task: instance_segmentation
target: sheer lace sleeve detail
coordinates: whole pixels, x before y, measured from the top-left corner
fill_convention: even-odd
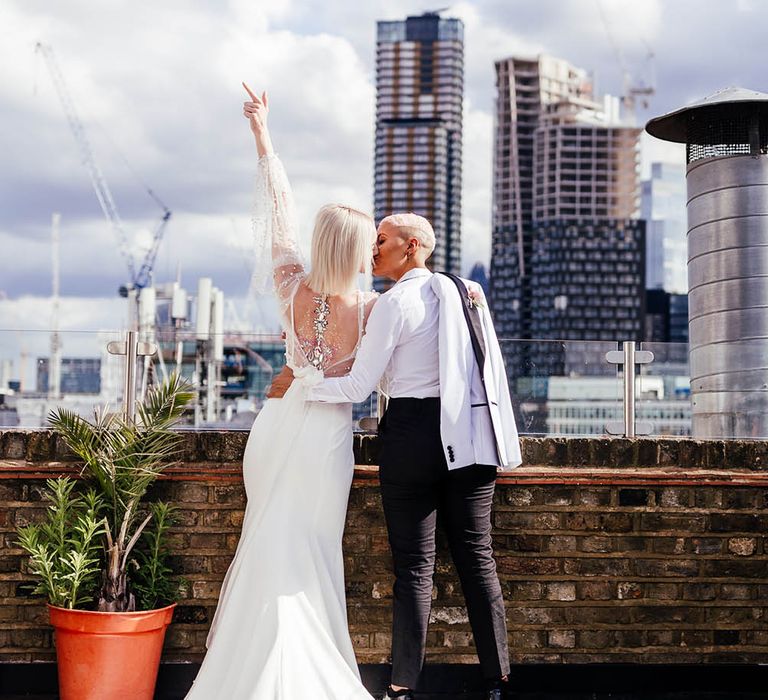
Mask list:
[[[290,302],[298,284],[305,276],[305,264],[298,246],[296,211],[290,184],[281,161],[276,154],[268,154],[259,159],[255,178],[254,201],[252,220],[255,259],[250,292],[264,294],[269,289],[269,282],[273,279],[275,292],[283,307]]]

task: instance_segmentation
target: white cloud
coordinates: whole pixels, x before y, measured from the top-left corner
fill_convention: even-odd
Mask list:
[[[642,178],[645,179],[650,176],[650,167],[653,162],[658,162],[671,163],[680,165],[685,163],[685,145],[663,141],[651,136],[645,131],[641,136],[641,166]]]
[[[242,258],[231,245],[233,217],[241,236],[247,236],[255,146],[239,107],[245,96],[239,82],[245,78],[271,90],[273,135],[293,182],[302,220],[308,230],[317,207],[329,200],[341,200],[370,210],[373,95],[370,73],[346,38],[322,33],[302,35],[286,30],[271,31],[268,24],[290,14],[290,2],[271,3],[268,8],[234,1],[229,9],[177,2],[144,7],[138,14],[128,2],[114,2],[87,12],[76,3],[57,13],[55,24],[18,2],[3,14],[9,33],[18,34],[16,42],[0,47],[0,59],[20,69],[2,72],[0,103],[10,107],[16,123],[28,122],[11,141],[0,169],[0,183],[8,198],[0,224],[0,237],[18,241],[23,230],[24,274],[7,276],[0,284],[10,295],[47,289],[49,275],[48,230],[51,210],[63,211],[63,226],[78,225],[77,246],[91,255],[74,263],[82,283],[112,272],[116,285],[124,280],[124,266],[116,257],[116,244],[103,220],[47,72],[38,64],[38,98],[32,97],[34,37],[49,34],[73,98],[131,238],[131,246],[140,250],[159,221],[160,210],[146,195],[118,151],[126,153],[133,167],[174,212],[158,261],[158,273],[171,251],[187,269],[201,274],[207,265],[218,278],[240,277]],[[70,262],[64,248],[69,239],[62,230],[62,279]],[[12,56],[29,54],[29,64],[12,62]],[[105,46],[108,27],[119,26],[121,31],[109,33],[109,47]],[[234,275],[226,275],[227,265],[239,268]],[[240,285],[226,282],[234,293]]]
[[[462,268],[466,271],[478,261],[487,264],[490,258],[491,228],[492,166],[493,120],[490,113],[472,108],[471,100],[465,100],[464,123],[462,221]]]
[[[242,78],[271,91],[274,139],[293,181],[306,243],[315,209],[327,201],[344,201],[370,211],[372,188],[375,28],[377,19],[393,19],[435,8],[428,0],[399,0],[352,4],[335,0],[230,0],[167,0],[163,3],[77,0],[52,4],[43,0],[7,0],[0,5],[0,109],[4,117],[0,139],[0,250],[0,288],[12,298],[46,295],[50,286],[50,212],[62,211],[62,293],[106,299],[126,277],[113,236],[104,221],[47,72],[33,51],[40,38],[54,46],[72,95],[129,232],[154,230],[161,214],[121,159],[112,141],[128,156],[132,166],[174,212],[156,267],[158,279],[173,277],[180,260],[185,281],[207,273],[231,295],[242,294],[249,276],[243,252],[248,242],[253,143],[240,111]],[[601,0],[609,31],[605,29],[597,3],[580,0],[461,0],[445,14],[461,17],[465,24],[465,110],[463,228],[465,269],[489,253],[495,60],[513,54],[551,53],[595,72],[600,90],[620,93],[623,80],[613,44],[620,48],[635,79],[646,78],[648,46],[656,55],[657,93],[640,120],[666,112],[732,83],[764,90],[762,34],[768,14],[765,3],[739,2]],[[682,160],[679,148],[643,137],[643,160]],[[2,323],[35,318],[21,311],[15,317],[1,316]],[[733,49],[733,36],[739,36],[739,52]]]
[[[112,331],[116,333],[126,327],[127,313],[127,302],[116,294],[108,297],[83,297],[73,296],[63,297],[60,302],[59,324],[61,329],[70,332],[78,331],[73,336],[101,331]],[[41,333],[45,336],[51,330],[53,308],[51,298],[29,295],[24,295],[16,299],[0,301],[0,337],[7,340],[11,333],[29,332],[31,339]]]

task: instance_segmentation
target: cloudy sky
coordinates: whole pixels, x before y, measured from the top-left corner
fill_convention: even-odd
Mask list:
[[[254,148],[241,109],[241,79],[270,92],[273,138],[292,180],[306,239],[315,209],[328,200],[372,209],[375,20],[397,19],[437,7],[435,2],[311,0],[62,0],[3,0],[0,11],[0,329],[45,328],[50,322],[50,213],[61,212],[61,255],[62,327],[83,329],[116,328],[124,324],[124,303],[114,293],[127,274],[113,235],[101,213],[46,66],[34,50],[37,40],[51,44],[137,255],[159,222],[160,211],[141,185],[151,186],[174,213],[156,264],[156,280],[172,280],[180,263],[183,283],[192,290],[198,277],[208,275],[238,304],[248,286],[249,207]],[[495,59],[511,55],[554,54],[593,71],[598,91],[619,94],[623,83],[619,52],[637,82],[655,80],[657,93],[640,122],[733,84],[765,91],[764,39],[768,3],[755,0],[466,0],[454,4],[443,15],[460,17],[465,24],[464,268],[489,257],[491,161]],[[647,139],[643,146],[644,168],[651,159],[681,160],[680,150]]]

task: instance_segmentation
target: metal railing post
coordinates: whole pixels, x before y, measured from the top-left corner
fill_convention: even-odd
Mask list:
[[[623,360],[623,392],[624,398],[623,405],[624,427],[624,433],[626,437],[635,437],[636,433],[635,418],[635,384],[636,380],[635,363],[635,356],[636,346],[635,341],[624,341],[623,346],[624,357]]]
[[[124,391],[123,406],[126,419],[132,422],[135,418],[136,388],[136,365],[137,353],[138,333],[133,330],[128,330],[126,340],[126,366],[124,378]]]
[[[653,428],[649,422],[645,421],[638,424],[636,420],[636,365],[652,363],[655,357],[652,352],[643,350],[637,351],[635,341],[623,341],[622,350],[610,351],[606,353],[605,358],[608,363],[623,366],[623,422],[610,421],[606,425],[606,433],[631,437],[649,434]]]
[[[377,393],[377,422],[380,422],[387,408],[388,402],[388,398],[379,391]]]
[[[358,427],[362,430],[370,432],[376,432],[387,406],[387,399],[381,392],[377,390],[376,395],[376,407],[375,416],[373,415],[364,417],[358,420]]]
[[[138,332],[134,330],[128,330],[125,341],[110,341],[106,348],[111,355],[126,355],[123,390],[123,414],[127,420],[134,421],[135,417],[136,395],[136,369],[138,356],[151,356],[157,351],[157,347],[154,343],[138,342]]]

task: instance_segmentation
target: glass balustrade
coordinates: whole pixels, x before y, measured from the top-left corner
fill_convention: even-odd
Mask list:
[[[89,331],[0,330],[0,428],[44,428],[49,410],[60,405],[86,416],[102,406],[115,411],[123,410],[126,355],[110,353],[107,345],[120,352],[127,336],[123,329]],[[520,340],[501,338],[500,342],[520,435],[581,436],[623,434],[624,404],[624,365],[607,362],[607,353],[621,349],[621,343],[605,341]],[[146,389],[176,371],[188,379],[197,397],[184,421],[185,429],[219,429],[248,430],[266,400],[268,389],[285,364],[283,338],[278,334],[269,335],[231,332],[200,338],[191,330],[162,329],[149,338],[138,335],[139,341],[152,341],[156,352],[136,356],[136,398],[141,398]],[[635,388],[636,435],[667,436],[691,436],[691,397],[687,344],[676,343],[639,343]],[[374,429],[378,412],[376,393],[354,408],[357,429]],[[653,362],[642,363],[643,350],[652,352]]]

